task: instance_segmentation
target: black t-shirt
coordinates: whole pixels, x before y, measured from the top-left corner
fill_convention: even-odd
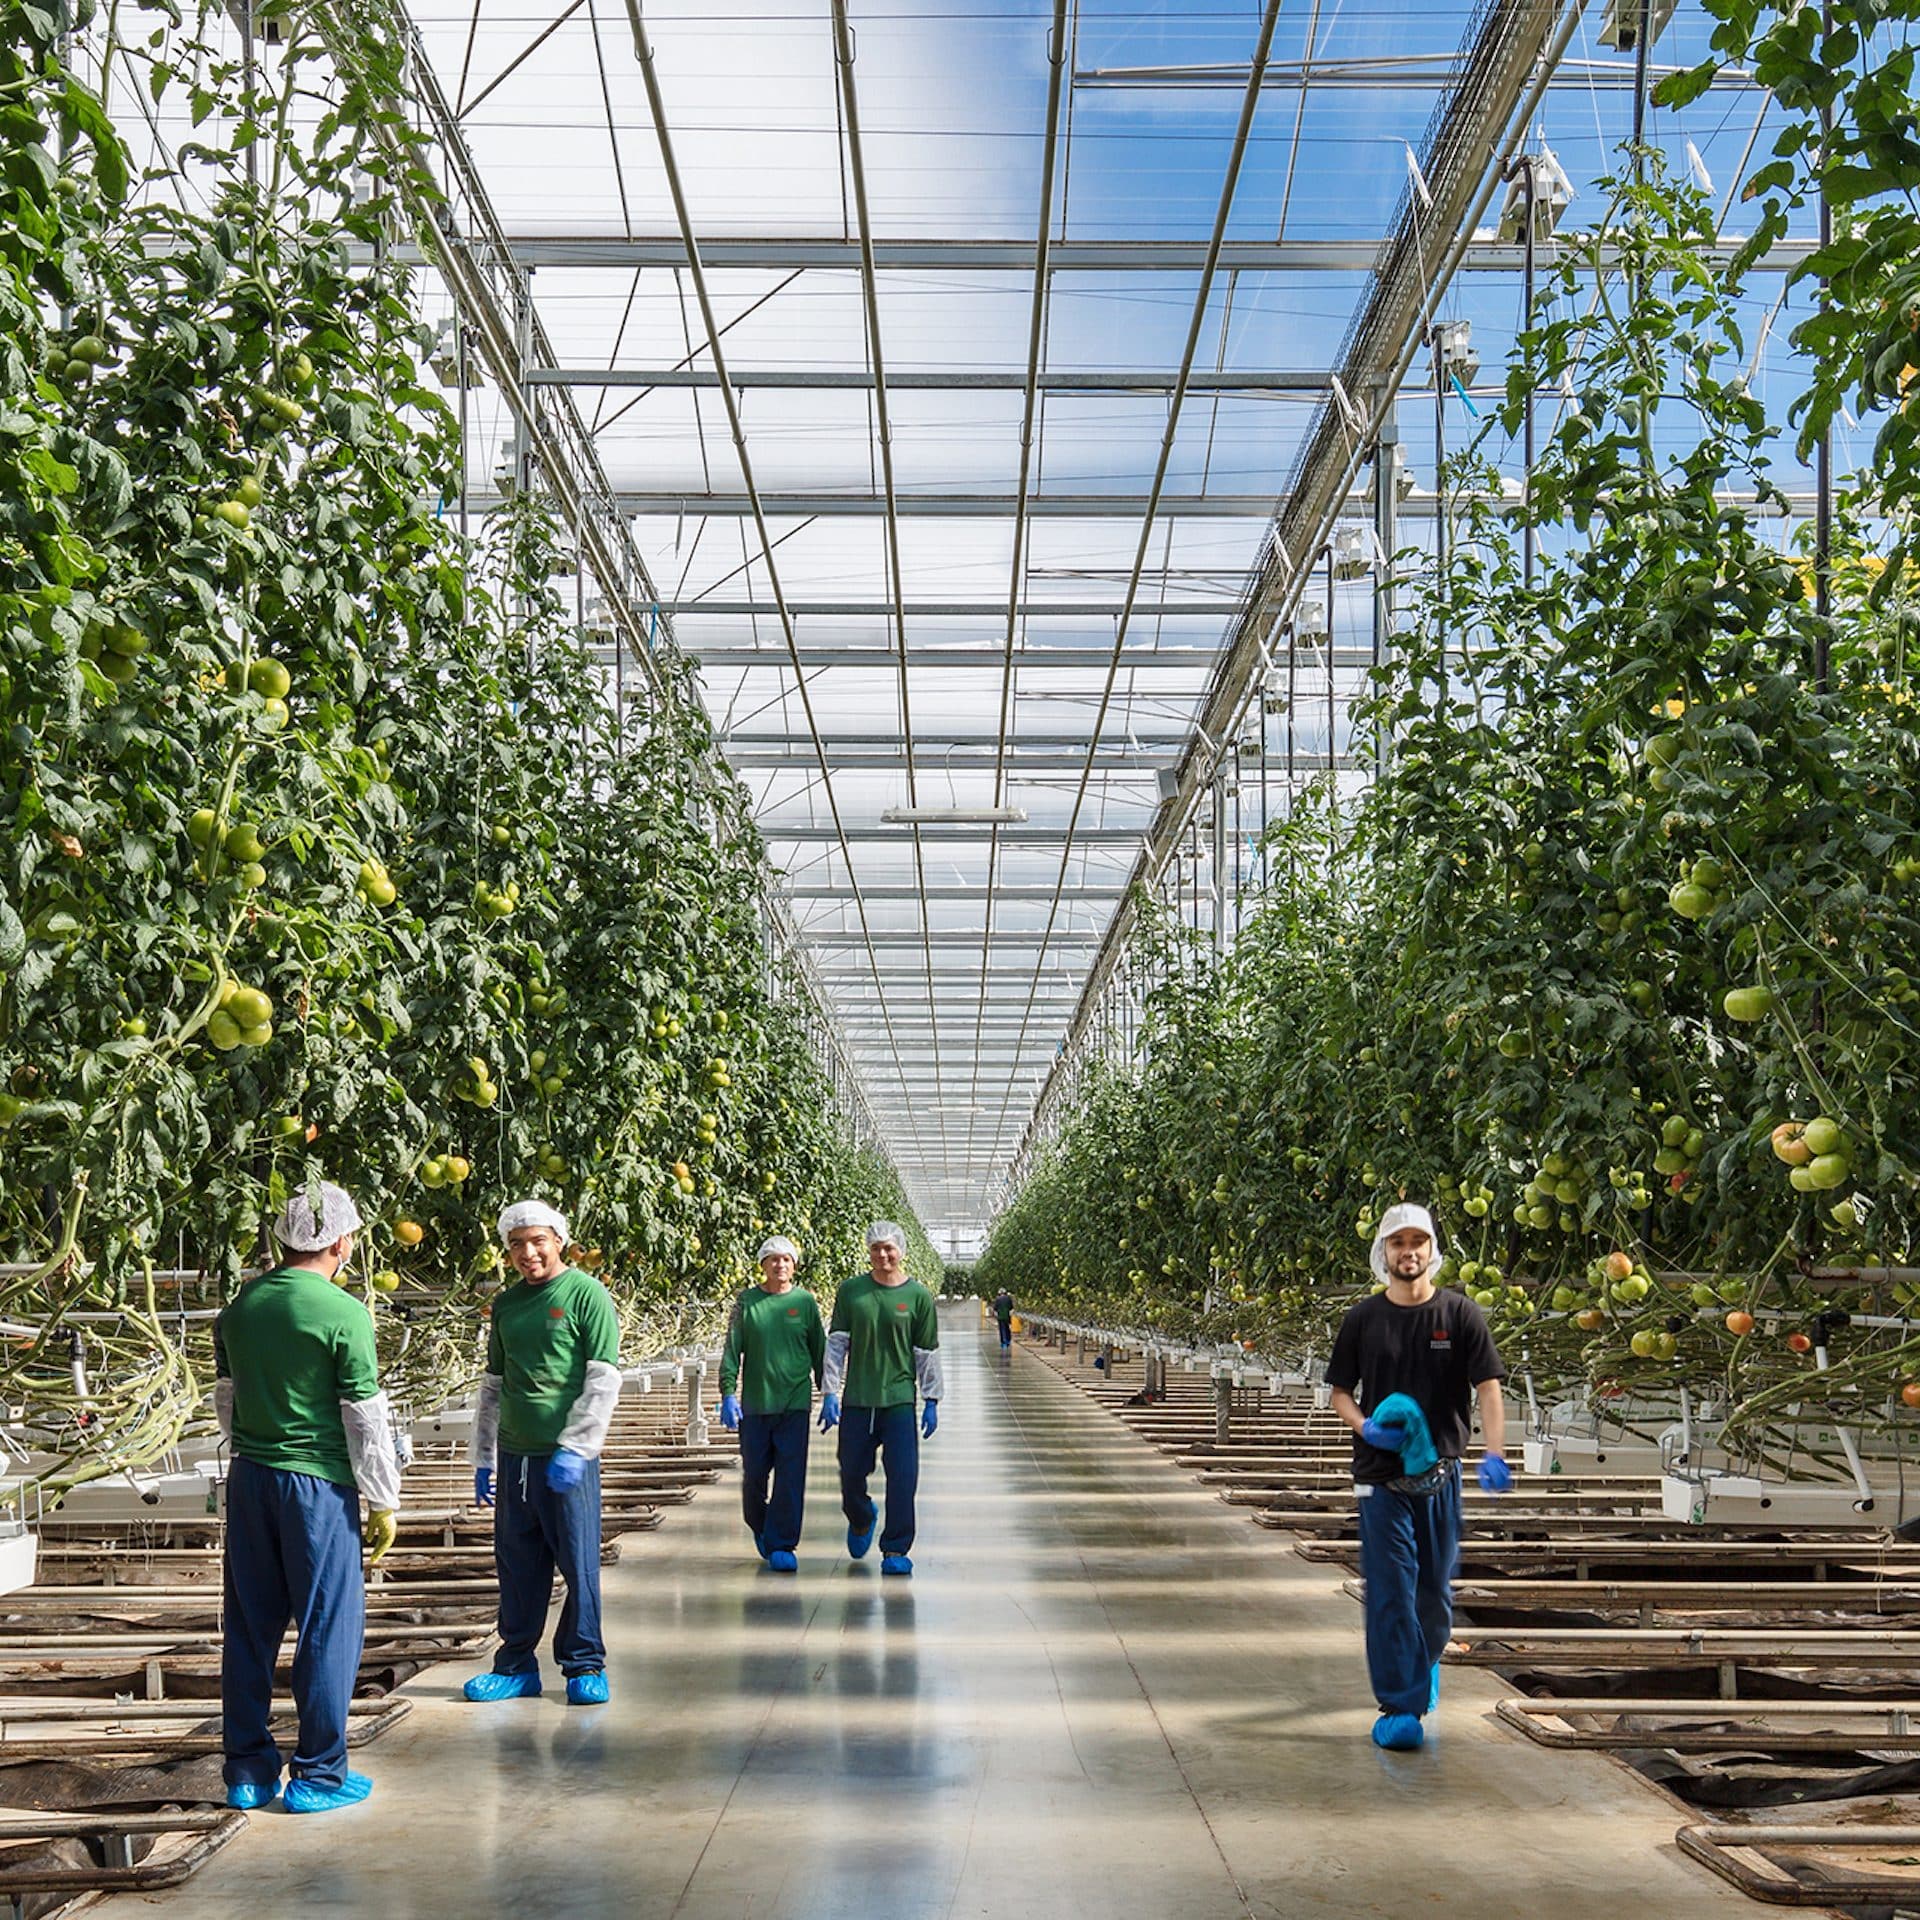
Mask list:
[[[1506,1377],[1481,1309],[1459,1292],[1446,1288],[1419,1306],[1396,1307],[1382,1291],[1350,1307],[1337,1332],[1325,1375],[1329,1386],[1352,1393],[1363,1410],[1375,1409],[1394,1393],[1407,1393],[1425,1412],[1435,1449],[1442,1460],[1462,1457],[1470,1435],[1472,1389],[1485,1380]],[[1386,1482],[1403,1473],[1400,1454],[1374,1449],[1355,1435],[1353,1477],[1360,1482]]]
[[[1004,1322],[1011,1319],[1013,1312],[1013,1301],[1011,1295],[1003,1290],[993,1301],[993,1311],[997,1320]]]

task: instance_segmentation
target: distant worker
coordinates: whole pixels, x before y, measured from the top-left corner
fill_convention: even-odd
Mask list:
[[[1382,1748],[1407,1751],[1423,1745],[1423,1717],[1439,1704],[1439,1663],[1452,1631],[1451,1581],[1457,1565],[1461,1523],[1461,1458],[1469,1442],[1471,1398],[1477,1396],[1484,1451],[1476,1475],[1483,1492],[1505,1493],[1513,1483],[1504,1455],[1505,1421],[1501,1384],[1505,1371],[1480,1308],[1456,1290],[1437,1291],[1433,1280],[1441,1255],[1432,1219],[1423,1207],[1401,1203],[1386,1209],[1371,1247],[1371,1266],[1385,1287],[1346,1311],[1325,1371],[1333,1409],[1352,1430],[1369,1678],[1380,1710],[1371,1737]]]
[[[249,1809],[268,1805],[278,1794],[281,1756],[269,1726],[279,1648],[290,1622],[297,1633],[290,1675],[299,1728],[282,1805],[288,1813],[322,1812],[358,1804],[372,1792],[368,1776],[347,1769],[347,1715],[364,1645],[363,1541],[376,1565],[395,1539],[401,1480],[386,1396],[379,1388],[373,1322],[362,1302],[333,1283],[351,1259],[362,1218],[343,1189],[323,1183],[316,1208],[304,1190],[291,1197],[272,1229],[287,1258],[245,1284],[214,1321],[216,1419],[234,1454],[226,1483],[222,1676],[224,1773],[229,1807]],[[369,1507],[362,1531],[360,1494]]]
[[[759,1552],[774,1572],[795,1572],[803,1518],[813,1389],[825,1366],[826,1334],[815,1295],[794,1283],[799,1251],[789,1238],[769,1237],[758,1251],[763,1281],[743,1291],[733,1305],[721,1365],[721,1421],[726,1430],[740,1432],[743,1515]]]
[[[885,1460],[885,1521],[880,1537],[883,1575],[911,1576],[920,1441],[935,1434],[943,1386],[935,1302],[926,1288],[905,1273],[905,1233],[897,1224],[882,1221],[867,1229],[870,1274],[851,1277],[838,1290],[828,1339],[820,1423],[823,1432],[839,1425],[838,1456],[849,1553],[857,1561],[869,1551],[880,1516],[867,1488],[877,1459]],[[916,1391],[925,1403],[916,1429]]]
[[[544,1201],[521,1201],[504,1209],[497,1228],[520,1280],[495,1297],[472,1443],[476,1503],[495,1507],[494,1550],[499,1587],[498,1648],[491,1671],[468,1680],[463,1691],[469,1701],[495,1702],[542,1693],[538,1654],[557,1569],[567,1589],[553,1641],[570,1705],[596,1705],[609,1699],[600,1599],[601,1493],[599,1461],[621,1391],[618,1321],[611,1296],[596,1278],[566,1264],[568,1221]]]
[[[998,1326],[999,1344],[1003,1350],[1011,1348],[1011,1328],[1014,1306],[1011,1294],[1003,1288],[997,1295],[992,1303],[992,1310]]]

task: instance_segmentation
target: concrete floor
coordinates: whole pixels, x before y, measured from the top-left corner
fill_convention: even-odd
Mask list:
[[[763,1571],[741,1528],[731,1479],[629,1546],[605,1580],[613,1704],[571,1711],[554,1697],[483,1709],[458,1700],[465,1669],[436,1669],[414,1682],[411,1719],[359,1758],[377,1784],[363,1808],[305,1820],[268,1812],[178,1893],[105,1903],[106,1915],[164,1907],[197,1920],[305,1914],[813,1920],[830,1916],[1246,1917],[1462,1915],[1568,1920],[1639,1912],[1679,1920],[1757,1911],[1676,1854],[1673,1807],[1603,1758],[1539,1750],[1489,1723],[1497,1680],[1451,1670],[1435,1737],[1424,1754],[1391,1757],[1373,1750],[1357,1610],[1329,1568],[1310,1566],[1174,1469],[1036,1359],[1003,1356],[965,1313],[944,1319],[949,1389],[940,1433],[925,1449],[916,1578],[899,1583],[845,1557],[829,1447],[815,1439],[808,1533],[797,1579]]]

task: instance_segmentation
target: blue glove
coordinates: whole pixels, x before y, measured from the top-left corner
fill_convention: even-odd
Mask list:
[[[924,1402],[921,1423],[921,1433],[923,1438],[930,1438],[938,1429],[938,1406],[936,1401],[928,1400]]]
[[[493,1468],[482,1467],[475,1469],[474,1480],[474,1496],[476,1504],[483,1507],[492,1507],[495,1503],[493,1486],[494,1472]]]
[[[741,1419],[741,1407],[739,1399],[735,1394],[728,1393],[721,1396],[719,1415],[723,1428],[730,1432],[738,1431]]]
[[[1406,1437],[1403,1429],[1396,1425],[1385,1425],[1371,1418],[1367,1418],[1360,1429],[1360,1438],[1368,1445],[1382,1451],[1399,1452],[1404,1446]]]
[[[1509,1492],[1513,1484],[1512,1473],[1505,1459],[1497,1453],[1488,1453],[1481,1460],[1476,1471],[1477,1483],[1483,1492],[1497,1495]]]
[[[560,1448],[550,1458],[546,1472],[546,1480],[549,1490],[562,1494],[569,1493],[579,1486],[585,1475],[589,1462],[584,1456],[565,1448]]]
[[[819,1429],[823,1432],[829,1431],[838,1425],[841,1417],[841,1407],[839,1395],[827,1392],[822,1399],[819,1417]]]

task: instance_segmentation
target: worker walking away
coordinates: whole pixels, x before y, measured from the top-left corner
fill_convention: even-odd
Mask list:
[[[221,1687],[227,1805],[244,1809],[266,1806],[278,1795],[281,1755],[269,1722],[280,1645],[289,1623],[297,1633],[291,1677],[299,1728],[282,1805],[291,1814],[329,1811],[365,1801],[373,1783],[347,1767],[347,1717],[364,1645],[365,1592],[360,1550],[364,1540],[375,1565],[394,1541],[401,1479],[386,1396],[379,1388],[373,1322],[365,1305],[333,1283],[350,1261],[362,1221],[350,1197],[335,1185],[293,1195],[272,1228],[285,1256],[281,1264],[247,1282],[214,1321],[216,1419],[234,1455],[227,1478]],[[361,1493],[369,1508],[362,1530]]]
[[[1000,1348],[1005,1351],[1011,1347],[1011,1329],[1014,1307],[1012,1295],[1004,1287],[997,1295],[992,1303],[992,1310],[998,1326]]]
[[[495,1702],[542,1693],[538,1653],[557,1570],[566,1589],[553,1643],[571,1705],[595,1705],[609,1700],[600,1599],[601,1493],[599,1461],[621,1390],[618,1322],[611,1296],[596,1278],[567,1264],[568,1222],[544,1201],[521,1201],[504,1209],[497,1228],[520,1280],[495,1297],[472,1445],[476,1502],[495,1508],[494,1549],[499,1588],[498,1648],[491,1671],[468,1680],[463,1691],[469,1701]]]
[[[1485,1453],[1476,1470],[1481,1490],[1504,1494],[1513,1484],[1504,1455],[1503,1367],[1480,1308],[1457,1291],[1435,1288],[1440,1251],[1432,1218],[1423,1207],[1399,1203],[1385,1210],[1371,1247],[1372,1269],[1385,1288],[1347,1310],[1325,1371],[1333,1409],[1354,1432],[1353,1472],[1357,1497],[1368,1668],[1380,1714],[1371,1732],[1376,1746],[1396,1750],[1417,1749],[1424,1741],[1423,1718],[1439,1704],[1439,1663],[1451,1632],[1453,1575],[1457,1564],[1461,1521],[1461,1458],[1469,1442],[1471,1402],[1476,1395]]]
[[[858,1561],[869,1551],[881,1516],[867,1490],[876,1461],[885,1462],[885,1514],[880,1536],[883,1575],[911,1576],[920,1441],[935,1434],[943,1388],[936,1309],[928,1289],[905,1274],[905,1232],[895,1223],[882,1221],[867,1229],[870,1272],[847,1280],[838,1290],[828,1339],[820,1425],[823,1431],[839,1426],[838,1455],[849,1554]],[[916,1392],[924,1403],[916,1430]]]
[[[774,1235],[759,1248],[762,1283],[744,1290],[734,1302],[722,1358],[720,1418],[726,1430],[740,1432],[743,1516],[759,1552],[774,1572],[795,1572],[803,1518],[813,1388],[823,1371],[827,1337],[816,1298],[794,1281],[799,1251],[791,1240]]]

